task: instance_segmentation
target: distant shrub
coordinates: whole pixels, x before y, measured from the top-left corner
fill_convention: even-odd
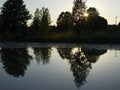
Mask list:
[[[109,25],[106,30],[109,31],[120,31],[120,27],[116,25]]]

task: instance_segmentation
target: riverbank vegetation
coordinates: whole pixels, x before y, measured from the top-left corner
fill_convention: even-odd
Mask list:
[[[0,15],[0,40],[1,42],[5,41],[30,42],[66,42],[85,43],[120,43],[120,23],[117,25],[108,25],[108,23],[106,19],[102,16],[100,16],[100,12],[94,7],[92,7],[86,8],[86,2],[83,0],[74,0],[73,5],[72,12],[66,11],[62,11],[58,17],[57,22],[56,20],[56,25],[51,25],[52,20],[49,12],[49,9],[45,7],[41,8],[40,10],[38,7],[32,16],[28,10],[27,10],[23,0],[7,0],[3,5],[1,8]],[[27,24],[29,20],[32,20],[32,23]]]

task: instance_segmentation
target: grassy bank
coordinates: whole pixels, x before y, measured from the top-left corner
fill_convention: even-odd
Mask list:
[[[66,33],[50,34],[46,36],[42,36],[41,38],[41,36],[37,36],[31,35],[31,36],[29,35],[21,37],[18,37],[13,40],[10,40],[9,37],[7,37],[8,39],[5,40],[0,37],[0,41],[3,42],[8,42],[6,41],[11,42],[43,42],[58,43],[111,43],[120,44],[120,31],[114,31],[116,32],[112,31],[102,31],[100,32],[84,33],[78,34],[80,35],[71,32],[67,33]]]

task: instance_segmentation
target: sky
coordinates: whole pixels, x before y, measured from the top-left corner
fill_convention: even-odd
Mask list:
[[[33,14],[36,9],[36,8],[40,8],[41,9],[43,7],[49,8],[51,16],[52,23],[53,25],[55,24],[57,19],[59,15],[62,11],[68,11],[72,12],[73,2],[75,0],[24,0],[25,3],[27,8],[30,12],[31,13]],[[98,8],[96,9],[99,11],[100,15],[101,16],[107,19],[109,24],[115,24],[115,18],[117,15],[118,19],[117,17],[117,22],[120,22],[120,10],[119,12],[120,6],[120,0],[87,0],[87,3],[86,4],[87,8],[92,7]],[[0,0],[0,7],[2,7],[3,3],[7,0]]]

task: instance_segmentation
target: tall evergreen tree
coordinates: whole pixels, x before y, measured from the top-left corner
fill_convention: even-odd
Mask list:
[[[1,32],[4,33],[6,33],[7,32],[11,34],[15,34],[15,35],[19,33],[19,34],[23,33],[21,34],[25,33],[25,30],[27,26],[27,22],[31,17],[31,15],[30,15],[28,10],[26,9],[26,5],[25,5],[23,0],[7,0],[3,5],[2,9],[1,7],[1,12],[2,26]]]

